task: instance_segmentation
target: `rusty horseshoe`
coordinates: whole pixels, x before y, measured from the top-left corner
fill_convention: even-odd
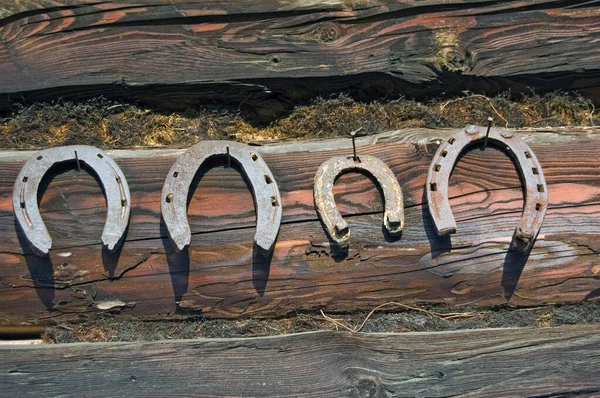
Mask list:
[[[161,205],[161,212],[167,228],[168,234],[178,250],[182,250],[190,244],[191,232],[187,217],[187,200],[191,183],[200,167],[209,157],[227,155],[229,163],[233,159],[238,163],[251,186],[255,204],[257,217],[257,223],[254,241],[263,251],[268,252],[272,249],[279,230],[282,214],[281,200],[279,190],[271,171],[257,151],[251,147],[241,143],[229,141],[203,141],[190,149],[178,158],[171,168],[163,186]]]
[[[513,132],[502,129],[489,129],[489,141],[496,144],[503,149],[515,160],[523,181],[526,186],[526,193],[523,214],[515,230],[513,240],[513,248],[522,251],[530,250],[540,230],[548,205],[547,187],[540,163],[531,149],[523,140],[514,136]],[[433,219],[435,228],[438,235],[446,235],[456,232],[456,223],[451,210],[448,199],[448,183],[450,175],[459,156],[469,146],[475,143],[483,142],[486,138],[486,128],[472,125],[457,132],[440,145],[429,168],[426,187],[428,206]]]
[[[113,252],[120,246],[129,221],[130,211],[130,193],[126,178],[119,167],[110,156],[98,148],[82,145],[75,145],[46,149],[39,152],[26,161],[19,174],[15,183],[13,193],[13,207],[16,218],[30,246],[35,253],[41,256],[47,255],[52,245],[52,240],[42,219],[38,208],[37,197],[39,185],[45,175],[52,166],[62,163],[75,161],[79,171],[81,162],[90,167],[97,176],[104,190],[107,203],[107,215],[102,235],[102,241],[109,251]]]
[[[333,193],[333,187],[336,180],[342,174],[353,171],[361,171],[373,176],[383,191],[385,209],[383,221],[385,227],[392,236],[400,234],[404,227],[404,218],[403,197],[400,185],[393,173],[380,159],[372,156],[363,156],[359,157],[353,156],[341,156],[330,158],[319,167],[314,179],[314,203],[320,218],[324,224],[329,235],[340,247],[348,247],[350,232],[348,226],[337,209]]]

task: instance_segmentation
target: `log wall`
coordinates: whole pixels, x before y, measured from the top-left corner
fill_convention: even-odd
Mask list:
[[[467,90],[489,94],[509,89],[514,93],[535,91],[578,90],[598,103],[600,96],[600,51],[594,51],[600,41],[600,9],[594,1],[517,1],[464,0],[438,1],[411,1],[365,0],[314,2],[295,2],[280,0],[253,2],[198,0],[111,1],[79,0],[27,0],[0,5],[0,109],[8,109],[14,102],[79,98],[102,95],[154,103],[164,107],[183,107],[196,102],[219,101],[255,109],[261,118],[273,118],[291,105],[314,96],[344,91],[361,99],[394,98],[401,94],[418,97],[459,94]]]
[[[160,218],[160,194],[165,175],[181,150],[134,150],[110,152],[128,178],[132,197],[132,217],[123,250],[114,255],[102,250],[100,240],[106,209],[101,189],[88,173],[58,168],[45,181],[39,209],[55,242],[48,260],[33,255],[16,229],[11,200],[13,183],[23,163],[33,152],[0,152],[0,324],[44,323],[54,319],[90,319],[109,312],[149,319],[197,315],[213,317],[277,316],[298,311],[323,309],[329,312],[367,310],[388,301],[486,305],[533,305],[597,300],[600,295],[600,133],[595,128],[524,131],[517,133],[528,141],[543,167],[549,190],[549,209],[535,247],[528,256],[507,250],[523,206],[521,185],[514,166],[505,154],[494,148],[470,151],[458,164],[451,179],[449,194],[459,230],[450,239],[436,236],[423,194],[428,166],[440,141],[452,131],[407,130],[358,139],[358,153],[375,155],[388,164],[400,182],[405,197],[406,226],[401,238],[391,238],[382,233],[382,206],[377,188],[362,174],[348,174],[339,179],[335,187],[337,203],[351,230],[349,253],[333,251],[314,208],[312,192],[314,174],[321,163],[332,156],[352,153],[350,140],[281,144],[258,147],[281,189],[283,220],[273,256],[262,258],[253,247],[255,217],[252,196],[239,171],[218,161],[202,167],[188,211],[193,234],[190,250],[175,254]]]
[[[74,397],[103,395],[108,396],[218,396],[341,397],[443,397],[454,396],[477,397],[520,396],[564,397],[578,396],[597,397],[600,392],[600,383],[597,376],[600,365],[600,338],[595,324],[552,328],[531,329],[523,328],[432,333],[376,334],[354,334],[335,332],[322,332],[264,338],[238,339],[212,339],[127,343],[96,343],[41,346],[0,346],[0,385],[7,396],[31,397],[48,396]]]

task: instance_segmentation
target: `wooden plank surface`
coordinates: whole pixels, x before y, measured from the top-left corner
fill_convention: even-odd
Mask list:
[[[139,343],[94,343],[35,346],[0,346],[0,386],[6,396],[32,397],[45,396],[77,397],[86,396],[133,396],[156,397],[173,396],[388,397],[463,397],[529,396],[552,397],[580,396],[595,397],[600,396],[598,373],[600,366],[600,336],[597,325],[534,329],[520,328],[429,333],[383,334],[351,334],[344,332],[319,332],[267,338],[182,340]]]
[[[595,1],[518,1],[462,0],[440,1],[361,1],[294,2],[279,0],[252,2],[198,0],[112,1],[74,0],[28,0],[0,5],[0,108],[9,108],[14,101],[52,100],[61,97],[120,96],[171,107],[180,107],[195,101],[218,100],[256,108],[266,117],[280,113],[289,104],[315,95],[344,91],[363,99],[388,97],[459,94],[466,90],[490,94],[511,88],[513,93],[575,88],[597,101],[600,96],[600,52],[596,50],[600,42],[600,9]]]
[[[272,316],[323,308],[326,312],[364,310],[389,301],[487,305],[532,305],[597,300],[600,293],[600,129],[549,129],[519,133],[529,142],[542,165],[548,184],[550,206],[538,239],[529,257],[507,250],[522,209],[522,193],[516,170],[508,157],[497,149],[472,150],[459,162],[450,181],[451,204],[459,227],[452,239],[436,237],[423,194],[427,170],[438,144],[450,131],[408,130],[359,139],[359,154],[377,156],[388,164],[401,184],[405,199],[406,226],[401,238],[395,240],[382,234],[382,206],[377,188],[361,174],[346,174],[335,185],[336,200],[351,229],[350,250],[346,254],[333,251],[315,212],[312,195],[313,177],[319,165],[331,156],[351,152],[349,139],[258,147],[280,186],[283,209],[282,227],[272,257],[259,257],[253,247],[255,217],[252,196],[239,172],[218,162],[204,166],[188,212],[193,235],[190,251],[174,254],[160,217],[160,194],[164,178],[180,150],[110,151],[128,179],[132,197],[132,216],[124,248],[113,256],[101,249],[100,238],[106,213],[103,195],[95,180],[84,172],[58,170],[46,180],[39,208],[54,241],[49,260],[33,255],[17,231],[12,210],[12,186],[24,159],[34,152],[0,152],[0,324],[42,323],[57,319],[89,319],[108,312],[147,318],[187,316],[201,314],[211,317]]]

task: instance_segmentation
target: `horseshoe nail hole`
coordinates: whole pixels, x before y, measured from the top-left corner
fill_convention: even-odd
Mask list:
[[[117,176],[116,178],[116,182],[120,184],[121,182],[121,178]]]
[[[264,175],[265,182],[268,184],[271,184],[272,183],[272,179],[267,175]]]
[[[167,194],[165,199],[167,203],[171,203],[171,202],[173,198],[173,194],[172,193],[168,193],[170,194]]]
[[[127,205],[127,199],[122,199],[121,202],[121,206],[124,207]]]
[[[437,191],[437,183],[430,183],[430,190],[433,191]]]
[[[435,172],[440,171],[441,167],[441,165],[440,164],[436,164],[434,167],[434,170],[437,171]]]
[[[335,228],[335,233],[338,237],[343,238],[349,235],[349,229],[347,226],[343,227],[336,225]]]
[[[453,137],[449,139],[448,142],[451,146],[456,140],[454,137]]]
[[[37,159],[38,161],[42,159],[44,157],[42,156],[38,156]]]
[[[178,177],[178,172],[177,171],[173,173],[173,177],[176,178]]]
[[[103,155],[99,154],[97,154],[97,157],[101,159],[103,158]]]
[[[28,181],[28,177],[26,176],[27,177],[23,177],[22,182],[27,182]]]
[[[443,157],[447,157],[446,156],[448,152],[445,150],[444,149],[441,153],[442,158]]]
[[[20,203],[20,207],[21,209],[25,209],[25,202],[21,201]]]
[[[526,157],[526,158],[530,159],[532,157],[530,152],[529,151],[525,151],[524,153]]]
[[[542,184],[537,184],[537,188],[538,192],[545,192],[544,187],[544,185]]]
[[[534,175],[538,175],[539,173],[539,172],[538,168],[534,167],[532,168],[532,172]]]
[[[253,161],[255,161],[259,158],[258,157],[255,153],[251,152],[250,155]]]
[[[538,203],[536,205],[536,211],[540,211],[542,206],[540,205],[542,204]]]
[[[271,196],[271,203],[273,207],[274,207],[278,206],[278,202],[276,197],[275,196]]]

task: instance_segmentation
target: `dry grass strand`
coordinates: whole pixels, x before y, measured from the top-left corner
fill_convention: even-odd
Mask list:
[[[363,103],[344,95],[339,95],[326,99],[320,98],[307,105],[296,106],[289,113],[266,125],[257,124],[251,115],[244,115],[237,109],[218,107],[201,107],[182,112],[169,112],[98,98],[80,103],[62,102],[51,104],[42,103],[17,108],[15,112],[0,121],[0,149],[29,149],[78,144],[86,144],[106,148],[120,148],[138,146],[161,147],[187,147],[206,139],[229,139],[244,142],[256,142],[287,139],[312,139],[347,136],[348,132],[361,129],[361,134],[368,135],[396,129],[420,127],[427,128],[458,128],[470,124],[485,124],[488,117],[494,116],[503,121],[506,127],[529,127],[599,125],[600,119],[594,116],[595,108],[589,100],[572,93],[553,93],[542,96],[533,94],[513,99],[507,94],[490,97],[479,94],[469,94],[455,99],[419,102],[402,98],[394,101]]]

